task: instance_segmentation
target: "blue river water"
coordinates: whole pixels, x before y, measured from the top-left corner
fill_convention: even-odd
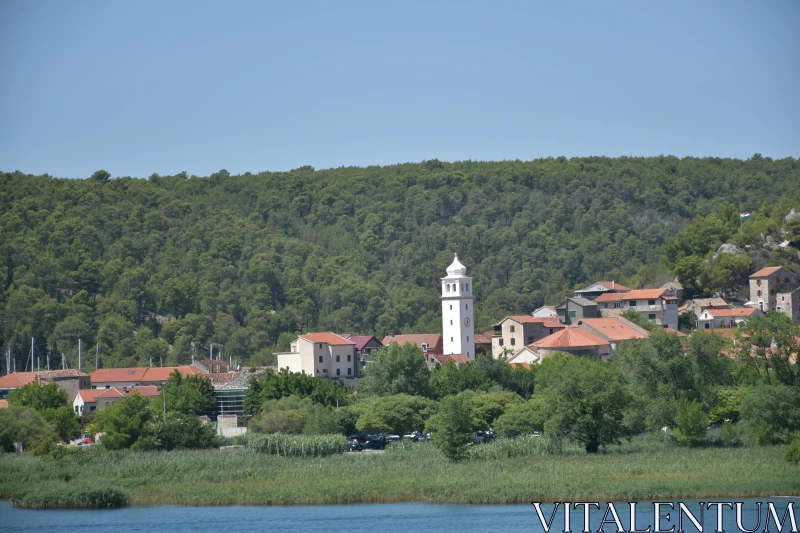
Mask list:
[[[323,506],[255,506],[199,507],[166,506],[138,507],[110,510],[26,510],[12,507],[8,501],[0,501],[0,532],[90,531],[94,532],[115,531],[153,533],[163,531],[174,533],[186,531],[223,533],[276,531],[283,532],[352,532],[367,533],[428,531],[462,533],[474,531],[532,532],[545,533],[533,504],[497,505],[435,504],[417,503],[329,505]],[[773,502],[779,519],[783,519],[789,502],[793,503],[796,524],[800,527],[800,497],[767,497],[756,499],[737,500],[742,502],[742,525],[749,530],[764,531],[765,520],[770,519],[769,532],[778,531],[765,503]],[[703,526],[703,533],[714,533],[717,528],[717,507],[706,508],[701,518],[698,501],[685,501],[689,510]],[[597,533],[605,514],[608,521],[602,528],[607,533],[618,533],[606,502],[600,502],[600,510],[589,508],[590,530]],[[650,526],[655,530],[653,502],[641,501],[636,506],[636,529],[645,530]],[[546,522],[552,518],[550,533],[561,533],[564,529],[563,506],[552,515],[553,504],[541,504],[541,510]],[[613,502],[624,531],[630,531],[629,502]],[[581,533],[584,527],[584,510],[580,507],[570,512],[570,532]],[[723,508],[723,531],[738,532],[735,509]],[[670,519],[661,521],[661,529],[668,530],[672,524],[678,533],[677,502],[674,511],[662,506],[661,515],[670,514]],[[685,533],[698,533],[697,529],[686,516],[682,522]],[[792,532],[792,524],[787,514],[781,532]],[[760,520],[756,502],[762,502]],[[731,501],[722,499],[708,501]]]

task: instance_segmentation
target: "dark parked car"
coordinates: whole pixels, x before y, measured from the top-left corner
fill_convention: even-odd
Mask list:
[[[347,451],[361,451],[364,449],[364,445],[358,439],[352,438],[348,438],[347,443]]]
[[[371,434],[367,436],[367,439],[364,445],[364,449],[373,450],[383,450],[386,445],[386,437],[382,434]]]

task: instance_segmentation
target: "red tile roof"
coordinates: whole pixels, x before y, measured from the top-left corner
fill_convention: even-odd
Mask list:
[[[47,380],[51,379],[64,378],[70,378],[89,377],[89,375],[83,372],[76,369],[64,369],[60,370],[41,371],[36,372],[37,378]]]
[[[540,322],[546,318],[544,317],[533,317],[529,315],[512,315],[514,316],[509,316],[505,318],[502,322],[506,320],[513,320],[521,324],[535,323]]]
[[[145,367],[138,367],[136,368],[108,368],[96,370],[90,374],[92,384],[93,383],[131,382],[139,382],[149,368]]]
[[[491,344],[491,337],[493,334],[493,332],[489,332],[485,333],[481,333],[475,334],[474,342],[476,345],[483,344]]]
[[[767,267],[760,270],[754,273],[749,276],[751,278],[763,277],[767,277],[773,274],[784,267],[779,266],[777,267]]]
[[[426,344],[432,350],[441,340],[441,334],[402,334],[400,335],[388,335],[381,341],[384,346],[391,344],[403,345],[407,343],[415,344],[416,346],[421,348],[422,343]]]
[[[96,389],[98,393],[94,396],[95,400],[99,399],[116,398],[120,398],[128,395],[137,390],[142,397],[154,397],[159,396],[159,391],[157,386],[140,386],[138,387],[114,387],[107,389]]]
[[[665,332],[677,335],[679,337],[688,337],[686,334],[674,329],[668,327],[663,329]]]
[[[313,343],[326,343],[332,346],[354,345],[355,343],[343,337],[331,332],[317,332],[315,333],[309,333],[300,335],[300,337]]]
[[[139,382],[153,383],[156,382],[164,382],[168,380],[170,375],[177,369],[183,376],[198,375],[208,375],[197,367],[189,365],[177,367],[153,367],[147,368],[145,373]]]
[[[530,371],[531,367],[529,363],[509,363],[509,366],[514,367],[521,367],[526,369]]]
[[[362,349],[371,341],[369,340],[375,339],[379,343],[378,339],[373,336],[357,336],[351,335],[346,338],[351,341],[355,344],[357,351]]]
[[[141,386],[137,387],[134,387],[134,390],[137,390],[141,396],[146,397],[156,397],[160,395],[159,388],[156,386]]]
[[[605,318],[584,318],[579,320],[578,324],[585,324],[606,336],[612,341],[621,341],[625,340],[646,338],[648,335],[637,330],[616,317],[607,317]]]
[[[445,355],[432,355],[431,357],[435,360],[439,362],[442,366],[446,365],[452,362],[457,365],[471,362],[469,358],[462,354],[449,354]]]
[[[655,299],[660,298],[669,289],[661,288],[656,289],[640,289],[634,290],[624,293],[604,293],[594,300],[599,303],[610,302],[614,302],[634,300]]]
[[[604,346],[609,346],[609,342],[589,332],[578,327],[568,327],[545,338],[531,344],[539,349],[576,348]]]
[[[79,389],[78,394],[84,403],[92,403],[96,402],[95,397],[107,389]]]
[[[4,399],[3,399],[1,400],[0,401],[0,409],[5,409],[9,407],[8,400]]]
[[[607,287],[614,290],[621,291],[630,291],[631,289],[620,284],[612,281],[600,281],[598,283]]]
[[[714,317],[748,317],[754,314],[757,310],[757,308],[737,308],[733,309],[708,309],[703,312],[707,313]]]
[[[36,381],[36,376],[35,372],[14,372],[1,377],[0,378],[0,389],[13,389],[20,388],[29,383]]]

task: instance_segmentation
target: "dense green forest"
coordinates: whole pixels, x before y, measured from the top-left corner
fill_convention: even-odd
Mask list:
[[[32,336],[43,366],[47,355],[58,361],[62,352],[74,368],[79,337],[90,353],[83,368],[93,369],[95,344],[99,344],[101,366],[144,365],[151,359],[175,364],[206,356],[210,342],[222,347],[222,358],[264,364],[299,331],[331,330],[343,333],[438,332],[441,328],[438,279],[452,260],[454,245],[474,282],[478,328],[485,329],[507,314],[528,312],[543,304],[559,301],[578,285],[609,278],[636,288],[678,277],[695,293],[726,292],[735,297],[743,271],[769,263],[797,268],[796,252],[763,248],[767,238],[780,241],[786,213],[800,206],[800,162],[793,158],[774,160],[756,155],[746,161],[715,158],[552,158],[529,161],[443,163],[437,160],[393,166],[318,170],[306,166],[289,172],[231,175],[224,169],[208,177],[151,175],[148,179],[114,178],[104,170],[83,181],[0,172],[0,296],[2,352],[11,348],[17,370],[24,370]],[[707,261],[724,241],[749,246],[746,264]],[[740,242],[738,211],[754,213],[744,225],[744,243]]]

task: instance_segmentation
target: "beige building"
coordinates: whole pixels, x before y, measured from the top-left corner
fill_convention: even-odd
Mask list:
[[[527,345],[550,335],[565,328],[565,325],[552,318],[535,318],[528,315],[508,316],[495,326],[492,338],[492,356],[497,358],[504,354],[511,356]]]
[[[277,353],[279,369],[285,368],[294,373],[303,373],[318,377],[334,377],[353,378],[356,374],[355,343],[339,335],[329,332],[309,333],[300,336],[291,343],[291,352]]]
[[[608,293],[600,296],[594,301],[599,305],[602,315],[609,316],[628,310],[636,311],[651,322],[661,326],[677,330],[678,324],[677,298],[673,289],[661,288],[657,289],[643,289],[633,290],[626,293]]]
[[[750,304],[762,312],[775,311],[787,314],[796,321],[800,321],[800,288],[796,275],[782,267],[766,267],[750,275]]]

